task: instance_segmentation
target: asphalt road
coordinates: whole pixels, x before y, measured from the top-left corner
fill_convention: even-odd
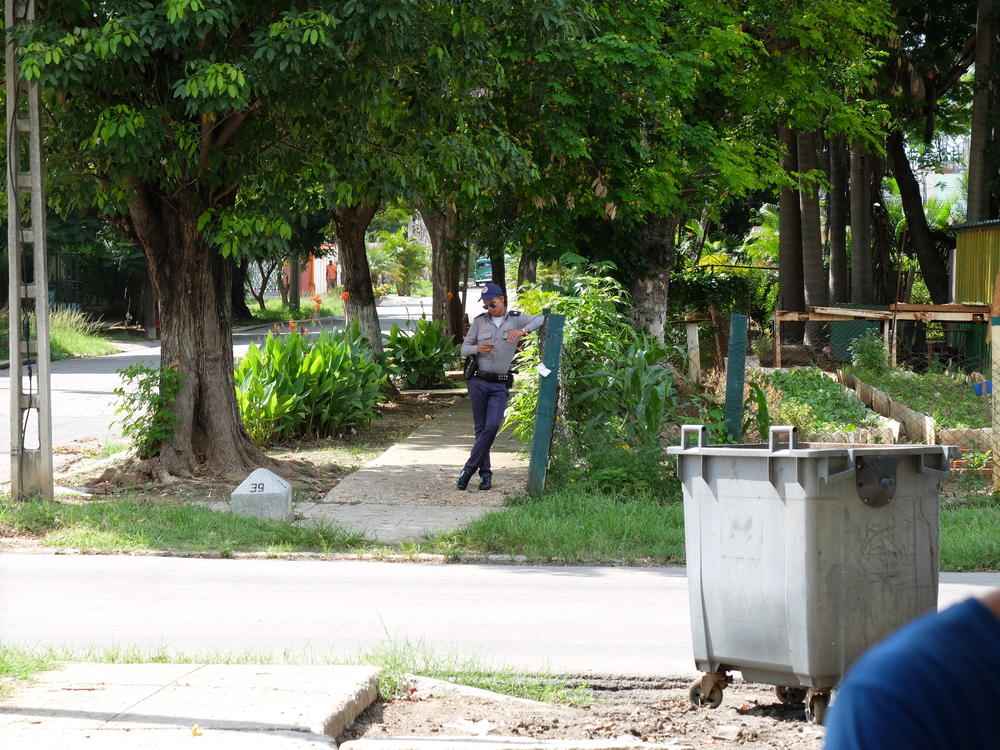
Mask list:
[[[73,647],[137,645],[187,653],[258,651],[277,654],[349,655],[393,641],[431,650],[438,655],[476,656],[483,661],[558,672],[686,677],[693,675],[686,577],[683,568],[647,568],[402,564],[353,561],[213,560],[148,557],[0,554],[0,637],[6,643]],[[942,606],[1000,585],[1000,574],[942,574]]]
[[[400,564],[351,561],[210,560],[107,556],[0,555],[0,634],[6,643],[83,646],[138,644],[184,652],[257,651],[348,655],[392,641],[430,648],[439,655],[458,654],[540,669],[548,666],[556,671],[643,674],[686,673],[691,671],[686,584],[683,569]]]

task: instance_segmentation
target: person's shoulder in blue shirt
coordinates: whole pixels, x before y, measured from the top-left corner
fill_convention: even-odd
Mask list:
[[[837,692],[826,721],[827,731],[825,750],[886,750],[1000,747],[1000,623],[1000,589],[981,599],[970,599],[941,612],[925,616],[897,631],[863,654],[849,670]]]

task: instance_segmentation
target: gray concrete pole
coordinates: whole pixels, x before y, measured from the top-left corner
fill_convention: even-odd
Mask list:
[[[39,87],[22,81],[13,44],[8,39],[6,62],[9,234],[9,309],[11,469],[11,495],[22,499],[38,494],[49,500],[53,498],[52,429],[50,387],[49,303],[44,192],[44,164],[40,121],[41,107]],[[6,28],[35,19],[35,0],[24,2],[5,0]],[[26,277],[25,246],[31,246],[32,272],[30,279]],[[36,335],[32,340],[27,324],[28,312],[34,310]],[[30,197],[26,207],[21,198],[25,192]]]

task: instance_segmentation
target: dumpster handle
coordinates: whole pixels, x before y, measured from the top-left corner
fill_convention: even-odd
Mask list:
[[[698,434],[697,447],[701,448],[707,446],[707,431],[705,425],[683,425],[681,436],[681,450],[686,450],[692,447],[689,439],[692,434]]]
[[[950,446],[940,446],[940,450],[936,450],[926,453],[920,453],[918,461],[917,472],[942,477],[947,477],[950,472],[950,466],[949,459],[952,452],[949,450]],[[944,467],[943,469],[937,468],[929,464],[927,460],[931,460],[939,465]]]
[[[793,426],[771,426],[769,433],[769,448],[771,452],[779,451],[781,445],[778,439],[778,435],[788,434],[788,449],[798,449],[798,439],[797,428]]]
[[[820,472],[820,478],[823,479],[828,483],[833,483],[849,476],[853,476],[855,472],[855,464],[852,450],[848,450],[848,457],[845,463],[845,468],[838,471],[830,471],[831,458],[826,458],[824,463],[819,464]]]

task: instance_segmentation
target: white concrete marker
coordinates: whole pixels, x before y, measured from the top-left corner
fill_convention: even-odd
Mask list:
[[[292,489],[289,483],[271,471],[260,467],[250,474],[231,495],[231,503],[232,511],[241,515],[248,515],[263,518],[273,518],[291,520],[294,516],[292,508]]]

